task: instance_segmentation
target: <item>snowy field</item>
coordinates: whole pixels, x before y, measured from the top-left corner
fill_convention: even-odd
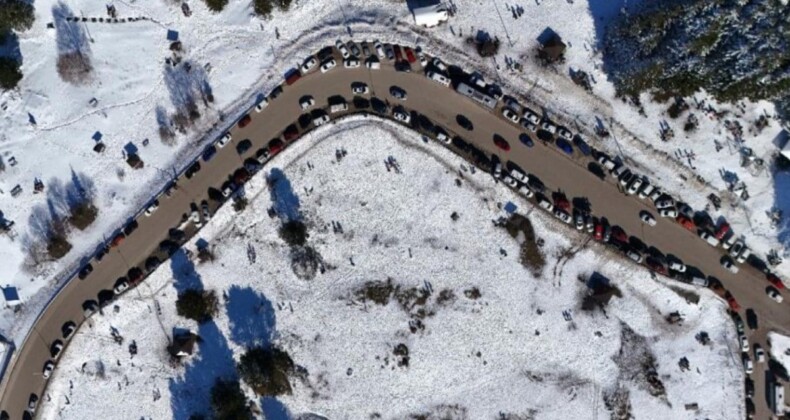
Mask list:
[[[256,401],[268,418],[287,418],[310,412],[331,418],[368,418],[376,413],[387,419],[430,413],[461,419],[499,418],[499,414],[538,419],[609,418],[606,401],[630,401],[632,416],[641,419],[743,418],[743,375],[734,332],[722,302],[709,291],[654,280],[646,270],[622,263],[622,259],[591,242],[538,211],[479,171],[474,172],[451,152],[390,124],[356,118],[316,131],[280,155],[245,187],[250,202],[242,214],[225,205],[186,248],[194,256],[197,243],[207,243],[217,259],[202,264],[180,251],[142,285],[90,320],[91,326],[80,329],[58,365],[40,409],[43,418],[186,419],[191,413],[208,411],[208,389],[216,376],[229,376],[245,347],[275,342],[306,372],[301,379],[292,378],[293,395]],[[506,215],[501,206],[511,200],[532,222],[547,262],[540,275],[533,274],[519,262],[520,243],[492,222]],[[320,254],[325,270],[308,279],[291,265],[292,252],[277,234],[281,219],[266,215],[269,208],[307,223],[310,245]],[[221,295],[219,316],[199,326],[175,314],[175,297],[179,291],[200,285]],[[424,305],[405,309],[394,297],[384,306],[359,299],[356,293],[368,282],[388,279],[402,290],[431,291]],[[612,299],[604,311],[585,312],[579,307],[587,287],[577,279],[597,271],[608,277],[623,295]],[[203,339],[196,354],[182,366],[170,365],[165,350],[173,327],[195,329]],[[653,397],[641,366],[652,358],[666,394]],[[399,343],[408,347],[408,366],[392,351]],[[664,318],[677,310],[685,320],[671,326]],[[693,337],[704,330],[711,340],[705,347]],[[125,339],[121,346],[112,342],[112,327]],[[131,358],[127,346],[134,340],[139,353]],[[681,371],[678,360],[687,358],[691,370]],[[399,168],[386,169],[384,162],[392,157]],[[689,303],[684,296],[699,294],[699,303]],[[698,411],[686,411],[684,404],[699,403]],[[415,315],[421,309],[430,314],[422,318]],[[268,189],[265,177],[276,180]]]
[[[786,369],[790,370],[790,337],[772,332],[768,334],[770,346],[769,350],[771,359],[774,359],[783,365]]]
[[[598,117],[614,133],[606,142],[588,136],[596,147],[621,155],[653,181],[698,208],[705,207],[707,194],[715,192],[724,199],[721,212],[711,210],[712,217],[725,216],[752,247],[763,253],[778,246],[778,235],[787,235],[772,227],[768,213],[772,207],[790,208],[790,199],[780,193],[790,190],[790,175],[772,177],[768,169],[741,168],[740,145],[728,136],[722,121],[712,120],[692,106],[700,121],[699,129],[687,137],[681,129],[688,111],[675,121],[665,116],[667,105],[653,105],[645,96],[645,116],[613,96],[613,88],[599,69],[602,56],[595,50],[604,25],[620,9],[622,1],[547,1],[517,5],[507,2],[481,3],[461,0],[452,2],[456,11],[449,24],[430,30],[415,28],[405,3],[383,0],[324,2],[295,2],[288,13],[275,12],[269,21],[252,16],[248,2],[231,1],[222,13],[213,14],[199,1],[191,2],[192,16],[185,18],[177,4],[159,1],[113,3],[120,17],[147,17],[134,22],[76,24],[58,20],[53,30],[45,27],[54,17],[67,15],[105,16],[105,3],[89,0],[65,4],[45,0],[36,3],[36,23],[19,38],[25,76],[19,90],[1,94],[0,152],[7,167],[0,178],[3,217],[15,221],[16,240],[0,236],[1,276],[18,289],[26,306],[16,314],[4,309],[0,331],[20,343],[31,322],[68,273],[106,237],[146,204],[152,190],[160,189],[197,149],[215,136],[208,135],[221,113],[231,119],[279,82],[282,74],[306,55],[336,38],[374,39],[413,44],[448,61],[479,69],[483,74],[535,102],[553,118],[565,118],[572,129],[590,133]],[[92,182],[100,216],[85,232],[72,229],[70,240],[74,247],[64,259],[25,270],[24,244],[37,237],[30,226],[35,209],[47,209],[48,192],[33,194],[33,180],[39,177],[47,186],[72,180],[72,172]],[[743,126],[746,145],[769,165],[779,127],[772,118],[761,134],[749,133],[750,122],[761,113],[773,114],[770,104],[745,104],[743,112],[707,101],[719,110],[734,110],[726,119],[738,119]],[[195,97],[202,117],[184,134],[177,134],[173,145],[163,144],[158,135],[158,117],[184,107],[185,96]],[[86,53],[94,69],[83,84],[67,84],[56,75],[57,57],[77,45]],[[536,39],[549,26],[568,43],[565,64],[545,69],[534,62]],[[501,38],[501,53],[496,60],[482,61],[464,40],[480,30]],[[164,62],[170,56],[168,30],[175,31],[183,47],[182,59],[196,70],[186,74],[183,65],[173,68]],[[573,84],[567,75],[570,68],[588,71],[594,80],[592,96]],[[729,183],[744,181],[751,198],[745,201],[726,192]],[[664,143],[658,137],[659,124],[665,120],[677,134],[674,140]],[[136,151],[145,163],[145,168],[133,170],[124,161],[125,153]],[[524,72],[508,70],[511,59],[524,65]],[[98,140],[107,146],[102,154],[91,151]],[[9,192],[18,184],[24,191],[14,199]],[[713,188],[702,188],[696,174]],[[518,5],[524,9],[519,18],[513,12]],[[655,166],[656,156],[670,160]],[[214,102],[201,102],[210,91]]]

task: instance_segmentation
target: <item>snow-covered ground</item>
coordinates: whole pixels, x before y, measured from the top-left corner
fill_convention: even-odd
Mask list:
[[[786,369],[790,370],[790,337],[773,332],[768,333],[768,339],[770,343],[770,357],[783,365]]]
[[[648,271],[629,264],[584,238],[544,215],[479,171],[474,172],[452,152],[391,124],[357,118],[315,132],[279,156],[245,187],[250,203],[241,214],[225,205],[186,248],[194,255],[197,242],[207,242],[217,259],[202,264],[180,252],[136,289],[90,320],[91,326],[79,330],[56,369],[40,408],[43,418],[184,418],[209,409],[208,389],[216,376],[233,375],[234,363],[248,346],[274,342],[307,372],[305,379],[292,379],[293,394],[276,399],[256,399],[270,419],[309,412],[332,418],[366,418],[378,412],[384,418],[401,418],[420,413],[444,413],[453,418],[491,418],[501,413],[540,419],[609,417],[604,398],[619,388],[628,397],[634,418],[743,418],[742,371],[734,334],[723,303],[710,292],[652,279]],[[291,265],[292,252],[277,234],[282,220],[266,215],[269,207],[307,222],[309,243],[320,255],[327,270],[308,280],[298,277]],[[547,260],[541,275],[535,276],[519,262],[519,242],[491,221],[506,215],[501,207],[510,200],[531,220]],[[390,280],[400,288],[432,291],[423,308],[430,313],[412,333],[419,305],[407,312],[394,297],[385,307],[361,300],[354,294],[368,282]],[[197,285],[223,296],[217,318],[200,326],[175,314],[176,293]],[[586,286],[577,279],[597,271],[608,277],[623,293],[613,298],[604,312],[579,309]],[[198,352],[181,367],[169,365],[165,349],[173,327],[194,329],[202,338]],[[665,385],[666,396],[652,397],[640,366],[654,356],[658,378]],[[393,350],[398,343],[408,346],[409,366],[398,366]],[[685,321],[671,326],[664,318],[676,310]],[[712,341],[705,347],[694,338],[704,330]],[[125,338],[122,346],[112,343],[111,327]],[[680,292],[700,295],[697,304],[687,302]],[[393,157],[399,169],[388,170],[383,162]],[[691,370],[683,372],[677,363],[687,357]],[[131,358],[127,346],[134,340],[139,353]],[[699,411],[686,411],[684,404],[699,403]],[[277,180],[270,191],[265,177]]]
[[[751,199],[727,201],[728,193],[717,192],[725,201],[721,212],[755,249],[763,253],[778,246],[778,231],[771,226],[767,212],[774,205],[789,209],[790,176],[771,177],[769,170],[755,171],[740,167],[739,147],[727,135],[722,121],[709,120],[703,112],[692,109],[700,119],[700,128],[686,138],[682,128],[687,113],[674,121],[664,115],[668,105],[653,105],[645,96],[645,118],[634,108],[613,97],[613,88],[600,70],[601,56],[596,50],[603,27],[621,8],[623,1],[549,1],[520,4],[524,13],[515,19],[509,2],[482,3],[465,0],[453,1],[455,13],[448,24],[429,30],[414,27],[405,3],[382,0],[323,2],[295,2],[288,13],[275,12],[269,21],[253,17],[248,1],[231,1],[224,12],[213,14],[199,1],[191,2],[192,16],[185,18],[176,2],[114,2],[119,17],[145,17],[149,19],[123,23],[84,23],[47,29],[46,24],[53,21],[53,13],[105,17],[105,2],[82,0],[64,6],[52,0],[36,1],[37,20],[30,31],[19,34],[24,76],[18,91],[3,93],[0,150],[7,167],[0,180],[3,217],[16,221],[17,240],[0,237],[1,276],[18,289],[26,307],[17,313],[3,310],[0,331],[20,344],[35,316],[65,278],[57,274],[74,272],[78,260],[96,247],[104,237],[146,204],[151,190],[162,186],[211,135],[203,138],[223,112],[230,119],[253,101],[259,92],[269,92],[287,69],[334,38],[377,39],[420,45],[429,53],[474,69],[540,105],[554,118],[565,118],[571,128],[589,132],[599,117],[615,135],[604,141],[588,135],[594,146],[627,157],[627,161],[670,192],[676,193],[695,207],[704,208],[709,192],[726,189],[725,177],[746,182]],[[33,180],[37,177],[50,187],[54,178],[68,183],[73,171],[93,181],[100,218],[84,232],[73,231],[70,239],[75,248],[63,259],[55,263],[38,265],[35,273],[24,269],[23,238],[31,232],[29,220],[36,207],[47,206],[47,192],[33,195]],[[177,135],[174,146],[163,145],[157,133],[157,107],[172,113],[190,88],[197,98],[202,118],[186,135]],[[56,71],[57,54],[76,45],[86,51],[94,68],[91,79],[81,86],[62,82]],[[762,112],[773,113],[770,104],[746,104],[742,119],[746,145],[768,163],[779,128],[774,120],[758,136],[748,133],[749,122]],[[567,44],[566,63],[553,69],[541,67],[534,62],[536,39],[548,26],[561,35]],[[483,30],[503,41],[500,55],[495,60],[481,60],[464,39]],[[194,71],[188,76],[179,68],[170,71],[164,60],[170,56],[168,30],[176,31]],[[594,77],[593,96],[573,84],[568,77],[569,68],[585,70]],[[146,167],[134,171],[123,161],[124,151],[137,149]],[[675,130],[676,138],[666,143],[659,141],[657,128],[663,119]],[[215,101],[206,109],[199,98],[209,85]],[[512,59],[524,65],[524,72],[509,70],[506,62]],[[91,151],[98,137],[107,147],[101,155]],[[17,183],[23,187],[22,195],[12,199],[9,192]],[[693,159],[673,159],[678,148]],[[693,181],[698,173],[714,190]],[[666,155],[671,160],[655,166],[656,158]],[[719,110],[733,108],[712,104]],[[718,152],[714,140],[724,147]]]

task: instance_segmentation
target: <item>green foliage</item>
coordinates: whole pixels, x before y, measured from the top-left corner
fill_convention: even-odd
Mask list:
[[[218,307],[218,303],[216,295],[214,291],[209,291],[193,289],[189,289],[179,295],[176,303],[176,307],[178,315],[194,320],[201,323],[208,321],[216,314]]]
[[[19,62],[13,59],[6,57],[0,57],[0,88],[7,90],[15,88],[23,76],[19,69]]]
[[[289,10],[292,0],[272,0],[277,6],[281,11],[285,11]]]
[[[35,19],[33,5],[22,0],[0,0],[0,32],[6,32],[10,30],[21,31],[25,31],[31,27]]]
[[[216,12],[221,12],[228,3],[228,0],[205,0],[207,6],[211,11]]]
[[[237,368],[242,379],[260,396],[275,396],[292,393],[289,381],[289,376],[294,370],[293,361],[287,353],[275,347],[254,347],[246,352],[241,358]]]
[[[634,98],[643,92],[651,92],[655,98],[686,97],[704,89],[718,100],[726,102],[735,102],[743,99],[776,101],[781,113],[790,96],[790,26],[786,22],[787,8],[776,1],[760,0],[746,2],[722,0],[667,0],[648,4],[639,11],[621,15],[608,27],[604,41],[604,67],[620,94]]]
[[[227,380],[217,379],[211,391],[211,400],[214,413],[214,419],[219,420],[250,420],[253,418],[247,406],[247,399],[241,390],[239,380]]]
[[[255,13],[263,17],[270,17],[273,7],[272,6],[271,0],[253,0],[253,8]]]
[[[300,246],[306,244],[307,234],[307,229],[303,222],[299,221],[288,221],[280,229],[279,233],[281,238],[288,244],[291,246]]]

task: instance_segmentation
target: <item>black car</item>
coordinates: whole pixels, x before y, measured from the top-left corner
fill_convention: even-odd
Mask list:
[[[105,245],[103,245],[99,247],[95,256],[95,258],[97,262],[101,262],[105,256],[106,256],[109,251],[109,247]]]
[[[146,260],[145,265],[146,271],[150,272],[156,269],[161,263],[159,259],[155,256],[151,256]]]
[[[279,85],[273,89],[269,95],[269,99],[274,99],[278,97],[283,91],[283,89],[281,85]]]
[[[131,220],[125,227],[123,231],[124,233],[127,237],[136,230],[139,226],[138,222],[135,220]]]
[[[112,301],[115,295],[114,291],[105,289],[100,291],[99,292],[97,296],[99,305],[100,307],[104,307]]]
[[[466,152],[470,151],[469,150],[469,143],[468,143],[460,137],[456,136],[452,139],[451,143],[452,145],[461,151]]]
[[[456,117],[456,121],[458,125],[465,129],[471,132],[474,128],[473,123],[466,117],[464,115],[458,114]]]
[[[754,396],[754,383],[752,379],[746,376],[745,381],[745,394],[747,398],[753,398]]]
[[[606,176],[606,174],[603,169],[599,164],[594,162],[590,162],[589,164],[588,162],[587,168],[590,172],[601,180],[605,180]]]
[[[331,57],[333,53],[333,47],[329,46],[327,46],[318,51],[317,56],[319,62],[322,62]]]
[[[236,149],[239,155],[243,155],[248,151],[251,149],[252,145],[251,141],[249,139],[245,139],[236,144]]]
[[[407,94],[405,90],[397,86],[391,86],[389,91],[391,95],[392,96],[400,100],[404,100],[404,102],[407,98]]]
[[[196,161],[185,171],[185,177],[189,179],[193,177],[196,172],[200,171],[201,167],[200,162]]]
[[[203,162],[207,162],[211,160],[215,155],[217,151],[216,147],[213,145],[209,145],[204,151],[202,155]]]
[[[758,320],[757,316],[755,312],[752,308],[748,308],[745,313],[746,317],[746,322],[750,329],[754,330],[758,329]]]
[[[746,406],[746,412],[748,417],[751,418],[754,416],[755,412],[755,406],[751,398],[747,398],[745,406]]]
[[[84,280],[93,270],[93,268],[91,264],[86,264],[80,271],[78,275],[78,276],[80,280]]]
[[[165,240],[159,243],[159,250],[164,252],[170,255],[174,254],[178,249],[179,248],[179,244],[178,243],[171,240]]]
[[[366,109],[370,108],[371,104],[369,100],[363,97],[357,96],[355,96],[352,100],[352,102],[353,106],[357,109]]]
[[[381,114],[387,114],[389,110],[389,108],[387,104],[383,101],[378,98],[374,97],[373,96],[370,100],[371,106],[374,111]]]
[[[180,242],[186,239],[186,235],[182,230],[174,228],[171,228],[168,232],[168,234],[169,238],[173,240],[173,241]]]

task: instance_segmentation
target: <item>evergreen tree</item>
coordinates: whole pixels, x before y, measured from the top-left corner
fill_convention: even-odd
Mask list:
[[[211,399],[214,412],[214,418],[217,420],[251,420],[252,416],[247,406],[247,400],[240,387],[238,380],[225,380],[217,379],[211,391]]]
[[[22,0],[0,0],[0,32],[6,32],[11,30],[22,31],[29,29],[32,25],[35,19],[33,6],[29,3]]]
[[[19,69],[19,62],[11,58],[5,57],[0,57],[0,88],[7,90],[15,88],[23,76]]]
[[[277,396],[283,394],[291,394],[291,389],[288,376],[294,369],[293,361],[287,353],[277,348],[254,347],[246,352],[242,357],[238,365],[238,371],[243,380],[260,396]]]

